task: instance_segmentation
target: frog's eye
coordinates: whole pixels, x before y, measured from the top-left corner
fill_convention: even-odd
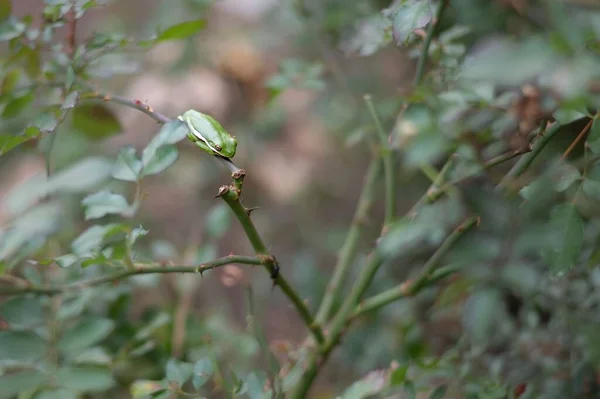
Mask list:
[[[219,144],[215,144],[214,147],[217,151],[221,151],[222,149],[222,148]]]

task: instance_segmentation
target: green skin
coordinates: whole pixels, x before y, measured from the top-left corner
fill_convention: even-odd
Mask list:
[[[226,131],[215,119],[210,116],[194,110],[189,110],[177,118],[185,123],[189,129],[188,138],[200,148],[212,155],[217,155],[228,158],[232,158],[235,154],[237,146],[237,140]]]

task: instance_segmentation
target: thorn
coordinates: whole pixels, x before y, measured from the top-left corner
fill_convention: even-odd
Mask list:
[[[246,208],[245,208],[247,215],[250,216],[251,212],[260,208],[259,206],[254,206],[256,207]]]

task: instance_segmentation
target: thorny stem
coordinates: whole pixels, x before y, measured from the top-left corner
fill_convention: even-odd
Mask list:
[[[383,228],[384,233],[389,227],[395,217],[396,201],[395,176],[394,169],[394,160],[393,153],[388,144],[388,139],[386,134],[384,131],[378,115],[370,95],[365,95],[364,99],[373,120],[375,124],[380,143],[381,151],[381,155],[384,167],[385,185],[385,197],[386,201],[385,216]]]
[[[148,267],[138,266],[133,270],[128,270],[117,272],[96,278],[59,286],[52,286],[28,284],[20,287],[17,286],[5,287],[0,288],[0,296],[9,296],[29,293],[45,295],[55,295],[66,292],[77,291],[90,287],[118,281],[133,276],[147,274],[189,273],[200,273],[226,265],[231,264],[264,265],[266,258],[258,257],[230,255],[225,257],[219,258],[202,264],[198,266],[156,266]]]
[[[91,92],[81,93],[81,99],[96,99],[108,102],[112,102],[136,109],[146,114],[159,123],[164,124],[170,121],[171,119],[154,110],[153,108],[139,100],[133,99],[129,99],[123,96],[106,94],[93,91]]]
[[[377,178],[381,170],[382,164],[378,157],[372,160],[367,173],[362,191],[350,229],[347,234],[346,239],[338,255],[338,260],[319,309],[316,316],[316,322],[322,324],[328,320],[335,300],[339,299],[343,285],[344,280],[349,271],[349,268],[355,258],[359,248],[358,244],[365,221],[373,203],[373,196],[374,196]]]
[[[221,186],[218,196],[224,200],[236,216],[258,257],[264,260],[263,264],[273,280],[273,284],[279,286],[284,293],[293,303],[302,319],[313,335],[317,342],[322,344],[325,339],[322,331],[320,327],[315,321],[310,311],[305,303],[279,271],[279,266],[277,261],[269,252],[250,217],[250,212],[242,204],[240,200],[240,193],[235,186]]]
[[[331,324],[327,340],[320,350],[313,352],[310,356],[306,370],[297,386],[297,390],[293,393],[292,398],[299,399],[305,397],[322,364],[326,361],[332,351],[338,343],[346,327],[355,317],[366,312],[364,309],[368,306],[368,310],[373,310],[406,296],[413,295],[425,287],[436,282],[451,273],[450,269],[434,274],[435,269],[443,257],[462,235],[479,220],[475,217],[470,217],[457,228],[442,244],[425,265],[420,277],[414,283],[406,283],[369,299],[361,306],[356,307],[362,296],[370,284],[375,274],[383,260],[376,251],[372,254],[369,262],[365,267],[359,277],[356,284]]]

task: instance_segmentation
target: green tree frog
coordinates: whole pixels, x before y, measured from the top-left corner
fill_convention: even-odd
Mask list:
[[[188,138],[200,148],[212,155],[219,155],[227,158],[231,158],[235,155],[237,144],[236,138],[230,135],[215,119],[210,116],[194,110],[188,110],[177,118],[185,123],[189,129]]]

